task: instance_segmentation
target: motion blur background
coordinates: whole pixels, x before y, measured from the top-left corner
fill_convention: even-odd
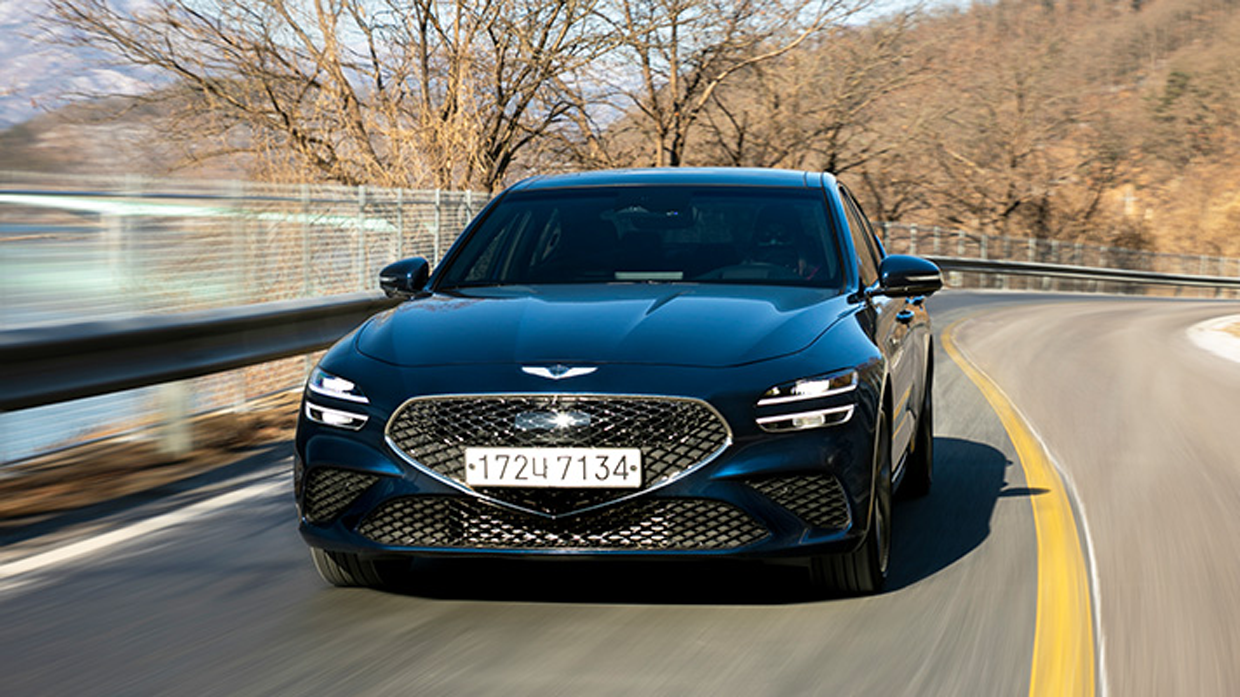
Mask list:
[[[200,309],[371,289],[377,268],[398,257],[420,255],[435,260],[492,191],[532,173],[599,167],[666,165],[745,165],[824,169],[840,174],[885,229],[891,251],[1219,276],[1240,275],[1240,157],[1240,6],[1226,0],[1000,1],[915,4],[866,0],[798,0],[718,6],[703,2],[493,2],[448,6],[344,0],[317,14],[312,4],[229,0],[39,0],[0,5],[0,170],[0,329]],[[160,398],[149,390],[0,415],[0,461],[12,462],[58,447],[154,423]],[[193,388],[193,411],[239,407],[248,399],[297,384],[307,360],[202,379]],[[453,36],[400,21],[407,17],[451,19],[463,33]]]
[[[889,251],[930,255],[946,265],[949,290],[929,299],[940,343],[947,334],[1016,401],[1067,481],[1090,578],[1069,578],[1093,609],[1075,622],[1079,694],[1235,694],[1240,683],[1240,523],[1234,436],[1240,371],[1187,338],[1210,334],[1216,347],[1240,341],[1240,0],[475,0],[0,0],[0,352],[10,356],[32,337],[83,336],[179,317],[206,317],[374,290],[380,267],[415,254],[437,261],[469,219],[501,188],[529,175],[605,167],[724,165],[835,171],[881,226]],[[897,507],[890,590],[876,599],[809,598],[796,568],[429,564],[411,586],[388,593],[325,590],[308,566],[288,496],[297,390],[316,354],[99,396],[0,412],[0,672],[6,694],[911,694],[1062,694],[1033,679],[1055,642],[1036,645],[1040,569],[1049,568],[1032,521],[1048,490],[1029,486],[1009,433],[953,355],[936,352],[935,494]],[[187,421],[196,429],[188,453],[168,434]]]

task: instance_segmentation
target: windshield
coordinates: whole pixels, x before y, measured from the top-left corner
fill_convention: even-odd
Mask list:
[[[821,192],[794,189],[670,186],[597,188],[516,193],[505,196],[492,210],[441,272],[437,288],[490,285],[641,282],[680,282],[790,285],[842,289],[844,276],[834,228],[829,221]]]

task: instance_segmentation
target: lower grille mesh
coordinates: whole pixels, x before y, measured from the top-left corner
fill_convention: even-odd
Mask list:
[[[750,486],[813,527],[841,529],[848,527],[850,520],[850,512],[844,492],[838,481],[832,476],[799,476],[767,478],[745,482]]]
[[[602,511],[576,515],[564,520],[544,519],[469,500],[430,496],[401,498],[387,502],[363,521],[358,532],[378,543],[395,546],[506,549],[681,550],[727,550],[757,542],[768,534],[764,527],[737,508],[721,502],[692,499],[665,499],[619,505]]]
[[[331,468],[315,468],[306,475],[303,505],[304,517],[311,523],[320,524],[329,522],[335,518],[368,488],[378,480],[378,476],[341,469]]]

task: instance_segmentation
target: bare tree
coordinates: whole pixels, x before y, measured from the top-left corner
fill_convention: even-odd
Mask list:
[[[176,95],[182,107],[178,121],[195,135],[211,135],[216,147],[201,151],[200,156],[245,151],[271,166],[294,163],[313,176],[345,183],[492,189],[499,186],[521,151],[563,117],[570,105],[554,87],[558,79],[592,58],[599,45],[594,0],[492,0],[444,2],[430,0],[154,0],[131,12],[120,11],[105,0],[51,0],[56,22],[73,30],[73,40],[104,48],[122,60],[168,75],[173,86],[159,96]]]
[[[715,92],[704,113],[704,122],[699,139],[704,147],[717,149],[719,158],[735,165],[784,166],[844,172],[900,146],[902,138],[874,137],[886,107],[895,107],[890,98],[928,75],[929,68],[918,47],[907,39],[913,15],[905,14],[861,27],[843,27],[824,33],[800,50],[748,69]]]
[[[707,164],[788,167],[853,175],[851,182],[865,181],[858,193],[868,199],[870,214],[891,220],[920,203],[921,169],[909,165],[907,153],[914,144],[931,136],[928,126],[941,116],[938,105],[916,97],[934,78],[931,46],[916,35],[916,13],[910,10],[859,26],[830,27],[798,50],[764,63],[748,67],[715,92],[703,113],[702,122],[690,149],[694,161]]]
[[[941,60],[947,67],[940,88],[926,98],[940,101],[945,116],[936,123],[934,138],[926,143],[925,159],[933,169],[925,192],[932,202],[936,223],[1049,238],[1081,239],[1099,213],[1103,194],[1118,181],[1123,145],[1113,137],[1106,114],[1091,100],[1088,84],[1079,68],[1078,46],[1064,39],[1075,18],[1070,9],[1018,2],[974,7],[972,21],[939,28],[949,34]]]
[[[592,93],[577,100],[583,105],[576,124],[579,142],[594,144],[586,154],[615,163],[616,153],[628,151],[620,163],[671,166],[684,165],[692,136],[720,87],[744,71],[791,53],[827,27],[840,23],[872,4],[870,0],[612,0],[599,6],[599,18],[608,24],[617,44],[590,84]],[[597,118],[599,112],[611,113],[613,118]],[[615,109],[624,115],[616,119]]]

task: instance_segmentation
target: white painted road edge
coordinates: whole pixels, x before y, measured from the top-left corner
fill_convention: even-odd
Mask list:
[[[1093,612],[1092,623],[1096,653],[1095,678],[1096,697],[1110,697],[1110,683],[1106,657],[1106,641],[1102,622],[1100,577],[1094,542],[1084,503],[1079,497],[1076,483],[1070,472],[1065,469],[1033,423],[997,383],[994,388],[999,391],[1023,423],[1063,482],[1083,540]],[[955,348],[971,363],[976,364],[968,351],[957,343]]]
[[[193,519],[214,513],[224,508],[255,499],[287,491],[289,483],[282,477],[275,481],[261,481],[241,489],[218,495],[183,508],[172,511],[54,549],[27,557],[0,564],[0,590],[23,584],[29,576],[56,565],[100,552],[106,549]]]
[[[1199,347],[1226,359],[1240,363],[1240,337],[1227,331],[1228,326],[1240,325],[1240,315],[1231,315],[1202,322],[1190,327],[1187,332],[1190,340]]]
[[[1046,456],[1065,483],[1069,498],[1079,519],[1079,528],[1083,536],[1087,563],[1089,570],[1089,582],[1093,604],[1093,627],[1095,635],[1096,653],[1096,681],[1097,697],[1110,697],[1110,684],[1106,658],[1106,644],[1102,621],[1100,577],[1094,543],[1089,522],[1084,504],[1077,495],[1078,488],[1073,477],[1060,463],[1040,434],[1020,410],[1016,408],[1026,426],[1042,448]]]

